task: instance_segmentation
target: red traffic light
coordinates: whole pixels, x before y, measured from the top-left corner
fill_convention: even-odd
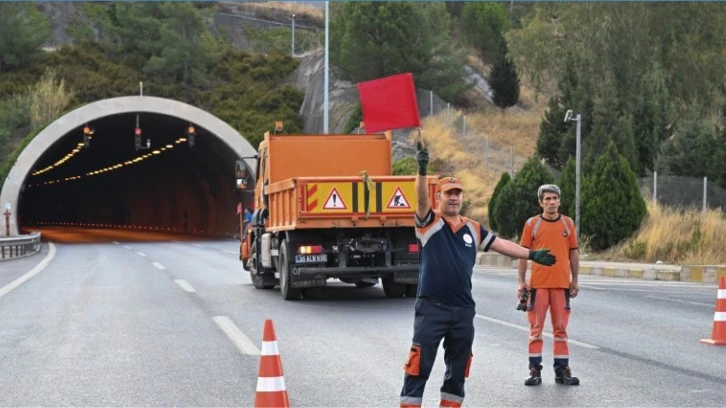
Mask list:
[[[134,133],[136,136],[140,136],[142,132],[141,133],[141,128],[137,127],[137,129],[136,127]]]

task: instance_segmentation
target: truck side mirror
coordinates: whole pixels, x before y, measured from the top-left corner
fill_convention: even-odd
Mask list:
[[[235,166],[236,184],[236,188],[242,190],[250,190],[252,183],[250,179],[250,174],[248,170],[247,166],[244,160],[237,160]]]

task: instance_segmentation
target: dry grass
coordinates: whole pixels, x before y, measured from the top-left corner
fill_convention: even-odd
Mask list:
[[[467,116],[467,122],[473,133],[477,134],[477,138],[483,142],[484,138],[488,138],[490,145],[497,145],[508,148],[512,146],[515,154],[524,158],[530,157],[535,150],[542,114],[537,111],[525,111],[521,110],[503,111],[495,107],[491,107],[480,112]]]
[[[704,212],[697,210],[663,207],[649,203],[648,208],[649,215],[636,235],[623,244],[613,250],[613,255],[635,260],[650,262],[662,261],[668,263],[697,264],[726,264],[726,219],[720,211],[712,210]]]
[[[276,10],[283,11],[289,14],[293,13],[297,16],[305,17],[306,16],[315,20],[324,20],[324,10],[308,4],[302,4],[295,2],[268,1],[266,2],[246,2],[244,6],[266,10]]]
[[[56,72],[51,69],[46,69],[45,73],[36,85],[31,88],[29,92],[30,98],[30,113],[32,129],[36,129],[41,126],[57,118],[73,98],[73,92],[67,89],[63,79],[58,79]]]

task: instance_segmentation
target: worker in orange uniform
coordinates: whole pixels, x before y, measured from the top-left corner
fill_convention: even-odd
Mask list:
[[[526,300],[527,317],[530,324],[530,330],[528,347],[530,376],[525,380],[525,385],[539,385],[542,381],[541,377],[543,342],[542,333],[546,315],[549,308],[554,334],[554,367],[556,383],[568,385],[579,385],[579,379],[572,376],[569,364],[569,356],[567,328],[570,315],[570,298],[575,298],[579,292],[578,279],[579,258],[578,243],[575,226],[572,219],[559,213],[560,199],[560,190],[558,186],[551,184],[539,186],[537,195],[539,203],[543,210],[542,214],[531,218],[525,223],[520,243],[524,247],[534,250],[545,247],[550,249],[558,261],[556,265],[549,266],[532,264],[531,282],[527,285],[526,278],[527,264],[526,260],[520,260],[518,267],[519,282],[517,295],[521,302],[528,295]]]
[[[452,177],[441,178],[436,187],[437,208],[433,209],[430,202],[426,173],[429,157],[427,149],[419,145],[417,160],[419,166],[416,187],[417,206],[415,216],[416,234],[420,248],[420,266],[417,299],[415,306],[414,332],[408,359],[404,366],[405,376],[400,398],[400,407],[420,407],[426,383],[433,368],[439,344],[443,339],[444,357],[446,372],[442,387],[440,405],[444,407],[460,407],[465,397],[464,386],[471,366],[473,354],[475,303],[471,292],[472,286],[471,279],[478,249],[491,250],[513,257],[532,260],[546,265],[553,265],[557,260],[545,249],[532,251],[505,239],[498,239],[477,222],[460,214],[463,198],[463,186],[458,178]]]

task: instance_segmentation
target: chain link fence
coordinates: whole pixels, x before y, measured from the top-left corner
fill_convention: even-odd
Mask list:
[[[706,178],[700,178],[676,176],[669,175],[665,176],[654,173],[653,176],[638,179],[640,190],[644,198],[648,200],[653,200],[662,205],[684,208],[707,209],[721,209],[722,212],[726,212],[726,190],[720,187]]]

